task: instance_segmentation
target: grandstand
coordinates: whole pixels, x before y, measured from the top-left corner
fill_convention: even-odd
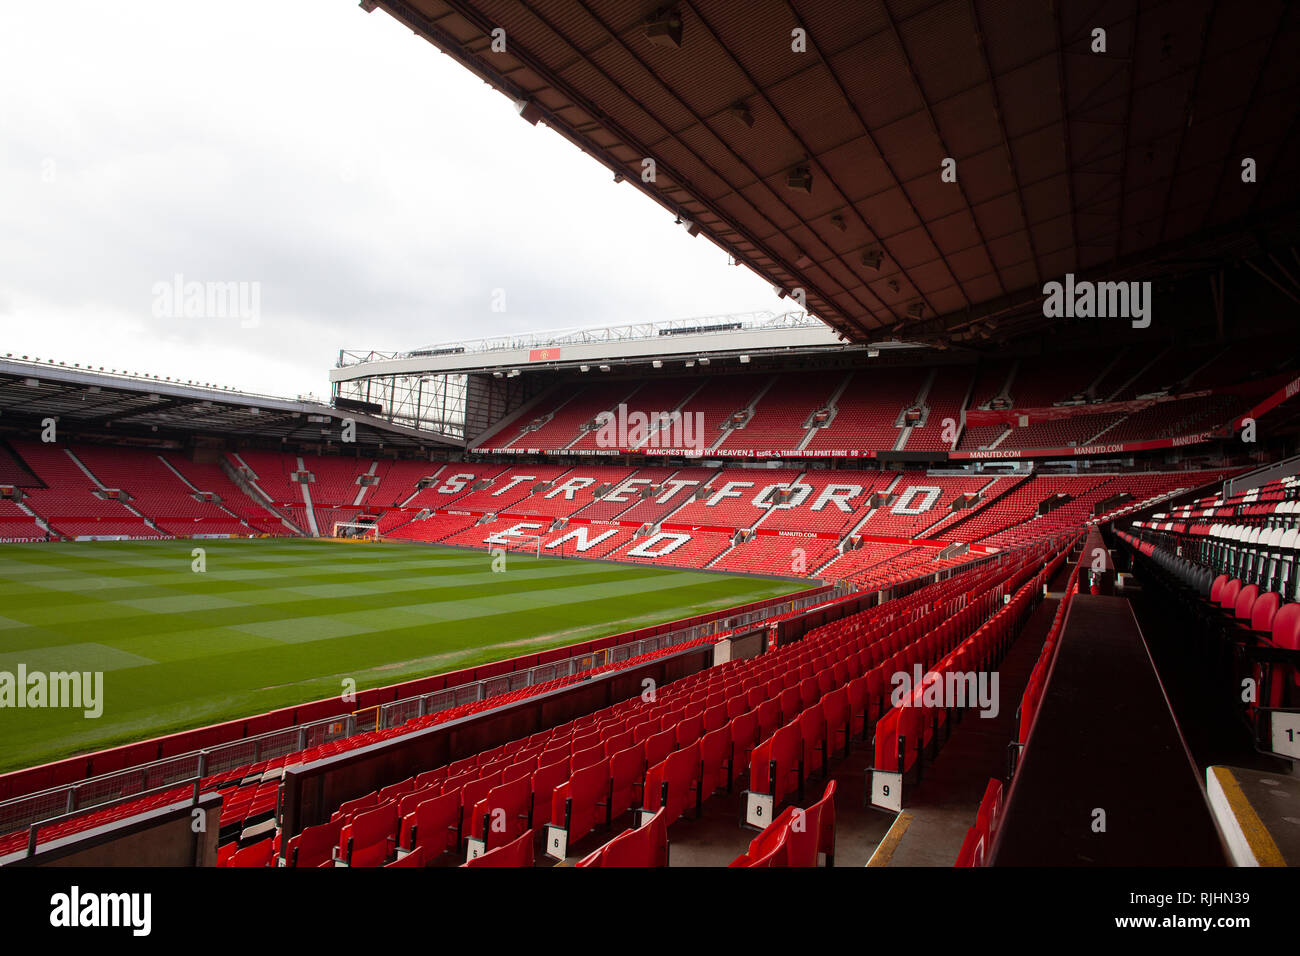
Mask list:
[[[1081,30],[1077,4],[1024,25],[1010,12],[939,0],[934,18],[875,2],[861,24],[836,2],[803,12],[845,33],[807,69],[754,72],[760,45],[727,3],[672,4],[651,17],[616,3],[618,24],[543,0],[529,14],[482,2],[366,0],[513,98],[525,119],[544,122],[624,178],[653,151],[671,186],[635,185],[797,302],[789,311],[683,318],[339,352],[328,403],[256,395],[6,355],[0,369],[0,595],[58,591],[101,554],[121,564],[86,572],[89,590],[124,591],[81,647],[124,669],[211,655],[223,701],[186,710],[171,699],[109,741],[71,738],[0,773],[0,866],[129,865],[144,844],[151,862],[222,868],[680,867],[1289,865],[1300,861],[1292,808],[1300,796],[1300,356],[1294,347],[1297,290],[1283,255],[1300,237],[1291,137],[1264,122],[1297,50],[1294,13],[1241,29],[1260,49],[1259,79],[1208,95],[1181,51],[1167,93],[1138,96],[1112,125],[1162,124],[1157,99],[1214,115],[1169,157],[1123,139],[1114,148],[1145,173],[1105,179],[1121,197],[1105,215],[1083,206],[1085,109],[1036,68],[1016,79],[1008,48],[1064,52],[1054,16]],[[1065,272],[1158,286],[1153,327],[1049,316],[1042,283]],[[210,593],[189,591],[155,555],[207,553],[242,562]],[[16,605],[0,617],[15,652],[62,660],[40,633],[67,620]],[[1128,61],[1152,70],[1174,11],[1123,19]],[[1225,173],[1247,147],[1278,164],[1249,199]],[[882,65],[882,93],[848,61],[888,33],[903,57]],[[952,148],[963,170],[957,199],[928,167]],[[512,51],[494,61],[483,39],[497,18],[507,21]],[[1020,142],[1040,114],[1066,155]],[[980,106],[963,103],[947,61],[969,66]],[[1108,840],[1076,822],[1101,805],[1115,823]],[[369,682],[349,697],[322,688],[362,669]],[[804,5],[760,4],[784,30]],[[762,146],[721,125],[721,115],[769,134]],[[792,104],[827,100],[826,116],[792,119]],[[1221,68],[1240,54],[1210,42],[1200,56]],[[277,669],[241,674],[240,650]],[[530,570],[497,586],[495,561]],[[1097,80],[1090,67],[1061,65],[1068,81]],[[174,633],[150,614],[194,615]],[[113,645],[116,614],[140,633]],[[954,47],[982,35],[978,64]],[[275,707],[244,707],[273,683]],[[903,96],[915,124],[884,101]],[[335,537],[340,523],[374,540]]]

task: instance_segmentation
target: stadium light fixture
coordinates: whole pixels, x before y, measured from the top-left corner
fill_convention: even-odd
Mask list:
[[[607,364],[603,364],[598,367],[601,372],[606,372],[610,371],[611,367]]]
[[[867,358],[878,358],[881,352],[877,349],[868,349],[867,354]]]
[[[793,191],[802,191],[810,194],[813,178],[810,167],[806,165],[800,165],[795,167],[788,173],[786,181],[787,188]]]
[[[710,363],[710,359],[707,357],[701,357],[699,360],[699,364],[702,366],[708,366]]]
[[[663,367],[663,361],[656,359],[652,361],[652,368],[659,369]]]
[[[579,368],[581,372],[587,372],[591,369],[589,365],[580,365]]]
[[[747,106],[743,101],[739,101],[728,107],[728,113],[741,124],[747,128],[752,129],[755,123],[753,115]]]
[[[499,379],[504,377],[504,373],[499,370],[493,372],[493,377]]]
[[[526,121],[535,126],[542,117],[542,113],[540,107],[535,103],[529,100],[516,100],[515,106],[521,117]]]
[[[743,354],[739,356],[739,360],[741,364],[748,364],[750,361],[750,356],[747,354]]]
[[[685,363],[685,368],[692,368],[696,365],[694,360],[687,360]]]
[[[682,36],[683,22],[680,12],[673,7],[666,7],[657,11],[648,18],[645,23],[645,35],[648,41],[657,46],[675,48],[680,48],[682,44]]]
[[[861,261],[864,266],[872,271],[879,271],[883,258],[883,253],[878,249],[872,248],[863,251],[861,257]]]

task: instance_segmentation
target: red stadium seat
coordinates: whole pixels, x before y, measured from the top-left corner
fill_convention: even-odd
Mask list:
[[[577,866],[624,867],[664,867],[668,866],[667,808],[662,808],[638,828],[625,830],[611,841],[578,862]]]
[[[527,776],[510,782],[505,782],[494,787],[474,807],[470,823],[470,836],[484,841],[487,850],[510,841],[530,828],[532,793],[531,781]]]
[[[647,765],[653,765],[660,762],[676,749],[676,733],[674,728],[670,727],[663,731],[647,737],[645,741],[645,753]]]
[[[425,866],[425,851],[423,847],[419,847],[412,851],[400,856],[392,862],[385,864],[386,867],[411,867],[413,868]]]
[[[790,835],[790,820],[795,808],[789,808],[777,821],[768,828],[773,831],[772,838],[756,849],[752,843],[748,852],[733,862],[730,866],[750,867],[784,867],[788,865],[788,843]]]
[[[568,845],[576,843],[601,823],[607,826],[611,819],[610,801],[611,780],[608,757],[598,763],[575,771],[568,781],[555,789],[552,802],[551,823],[565,831]],[[548,836],[548,854],[551,849]]]
[[[344,822],[341,817],[334,817],[327,823],[306,827],[297,835],[290,839],[286,845],[286,864],[291,867],[316,867],[332,860],[334,851],[338,845]]]
[[[799,714],[797,720],[801,737],[803,777],[810,776],[815,763],[820,762],[819,775],[825,776],[828,764],[826,721],[820,704],[815,704]]]
[[[1237,622],[1247,626],[1251,620],[1253,608],[1259,596],[1259,588],[1253,584],[1248,584],[1239,591],[1233,607],[1234,616]]]
[[[408,850],[423,848],[427,859],[431,860],[445,852],[452,851],[459,847],[460,833],[460,794],[454,791],[427,799],[415,807],[414,811],[403,818],[398,845]]]
[[[822,713],[825,719],[827,746],[832,749],[841,741],[843,746],[843,756],[847,757],[850,749],[850,739],[852,731],[852,713],[849,692],[847,686],[839,686],[822,697]]]
[[[341,837],[343,843],[341,857],[348,866],[359,867],[380,866],[391,856],[396,843],[399,821],[397,801],[391,800],[372,809],[357,814],[342,830]]]
[[[462,866],[467,867],[532,867],[534,863],[534,830],[529,830],[511,842],[498,847],[480,856],[466,861]]]
[[[644,743],[639,743],[612,754],[609,759],[611,782],[611,817],[617,816],[637,806],[640,799],[645,775],[645,750]]]
[[[555,762],[539,766],[532,776],[531,785],[534,796],[533,826],[543,823],[552,806],[555,791],[571,776],[570,760],[565,757]]]
[[[701,785],[702,796],[706,798],[717,790],[730,790],[732,771],[732,742],[729,728],[725,725],[705,734],[701,739],[699,745],[700,758],[702,766]]]
[[[345,821],[357,813],[377,806],[379,802],[378,792],[374,791],[358,798],[344,802],[333,814],[331,819],[338,818]]]
[[[1255,602],[1251,612],[1250,627],[1252,631],[1262,634],[1271,634],[1274,618],[1281,605],[1281,596],[1274,592],[1268,592],[1261,595]]]
[[[680,818],[688,807],[694,805],[698,812],[700,798],[701,766],[699,744],[695,743],[671,754],[660,763],[647,769],[643,805],[646,810],[658,810],[662,805],[667,811],[667,819],[670,824]]]
[[[773,806],[779,806],[798,783],[798,771],[802,742],[799,725],[795,722],[783,726],[754,750],[750,764],[750,791],[770,795],[773,799]]]
[[[250,846],[238,850],[231,857],[227,865],[233,867],[269,867],[273,865],[274,853],[274,839],[269,837]]]
[[[606,756],[603,745],[597,741],[595,745],[582,750],[574,750],[571,762],[571,766],[574,772],[604,760]]]
[[[836,789],[836,781],[830,780],[821,799],[805,810],[794,810],[791,815],[789,826],[790,833],[787,842],[787,865],[793,867],[817,867],[819,853],[826,852],[829,866],[833,866],[835,821],[833,797]]]

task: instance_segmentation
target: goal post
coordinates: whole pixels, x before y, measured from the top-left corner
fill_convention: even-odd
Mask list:
[[[542,557],[543,543],[548,534],[527,534],[520,533],[511,535],[500,535],[490,540],[488,544],[490,550],[500,550],[510,553],[515,553],[531,555],[538,558]]]
[[[540,534],[523,534],[507,540],[507,550],[513,550],[540,558],[544,536]]]
[[[359,539],[372,541],[378,541],[378,523],[370,524],[342,521],[335,521],[332,528],[332,537],[338,539]]]

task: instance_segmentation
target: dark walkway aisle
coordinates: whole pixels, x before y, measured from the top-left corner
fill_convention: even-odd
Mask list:
[[[974,825],[976,814],[990,778],[1004,779],[1007,771],[1007,746],[1017,738],[1019,702],[1046,638],[1073,566],[1067,559],[1049,584],[1047,597],[1037,606],[999,667],[999,709],[996,717],[983,718],[974,710],[966,712],[948,740],[940,748],[936,762],[926,766],[922,782],[904,790],[903,811],[911,816],[900,836],[896,830],[897,844],[890,856],[877,859],[877,865],[900,866],[952,866],[969,827]]]

